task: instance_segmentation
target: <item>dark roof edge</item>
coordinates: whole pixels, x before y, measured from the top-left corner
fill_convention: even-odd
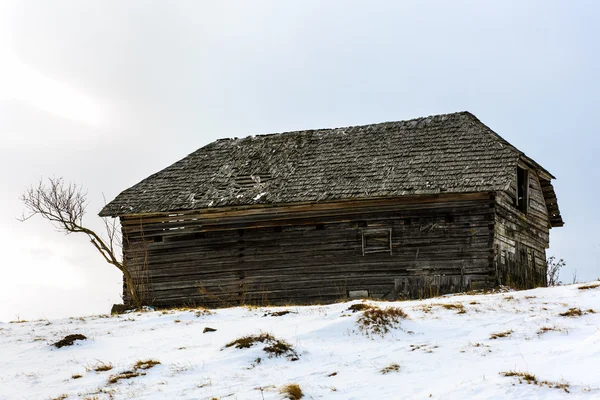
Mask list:
[[[192,215],[205,212],[208,214],[222,212],[229,212],[245,210],[262,209],[277,209],[282,207],[305,206],[314,205],[314,201],[296,201],[298,202],[278,203],[272,203],[246,204],[204,208],[184,209],[176,209],[164,211],[133,213],[128,214],[124,213],[118,213],[114,215],[103,208],[98,215],[102,217],[141,217],[162,216],[170,214],[185,215]],[[439,199],[439,201],[447,201],[448,196],[449,198],[457,197],[461,198],[470,197],[488,196],[495,191],[485,190],[480,191],[423,193],[403,195],[351,198],[330,199],[318,203],[323,204],[328,204],[361,202],[382,201],[400,199],[407,202],[414,201],[414,204],[419,204],[422,199]]]

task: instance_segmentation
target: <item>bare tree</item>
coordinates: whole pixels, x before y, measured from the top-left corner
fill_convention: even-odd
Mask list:
[[[103,218],[107,237],[105,241],[99,234],[83,225],[83,218],[85,214],[87,203],[87,193],[73,183],[65,184],[63,178],[48,178],[47,186],[42,179],[36,187],[32,186],[21,195],[20,199],[25,205],[30,213],[24,214],[18,220],[25,221],[37,215],[49,220],[58,230],[67,234],[80,233],[87,235],[93,245],[107,262],[117,268],[123,273],[126,285],[133,301],[137,308],[141,308],[141,300],[134,284],[133,278],[124,261],[119,255],[122,245],[119,229],[115,219]]]
[[[560,270],[567,264],[563,259],[557,260],[553,255],[547,259],[547,286],[553,286],[558,285],[562,282],[559,281]]]

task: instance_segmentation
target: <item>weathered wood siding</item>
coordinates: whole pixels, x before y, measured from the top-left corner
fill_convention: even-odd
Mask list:
[[[143,283],[147,305],[164,306],[187,304],[221,306],[249,303],[262,304],[288,304],[326,303],[346,298],[351,291],[366,291],[374,298],[424,297],[478,287],[490,287],[496,284],[493,255],[495,202],[490,194],[475,194],[431,196],[270,207],[257,207],[230,209],[212,209],[167,215],[126,216],[121,218],[124,236],[128,244],[125,248],[126,261]],[[366,235],[367,252],[363,255],[363,231]],[[385,235],[391,231],[391,249]]]
[[[535,171],[528,169],[528,208],[526,214],[516,209],[516,170],[514,183],[507,192],[498,192],[496,198],[495,237],[494,241],[495,263],[497,271],[498,283],[519,288],[529,288],[546,285],[546,258],[545,251],[549,245],[549,232],[550,226],[548,213],[539,179]],[[527,169],[527,165],[521,164],[520,167]]]

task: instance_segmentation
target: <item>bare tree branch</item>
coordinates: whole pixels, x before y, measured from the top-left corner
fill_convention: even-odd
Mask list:
[[[126,285],[136,306],[141,308],[141,302],[130,271],[126,268],[125,263],[115,251],[115,247],[122,248],[122,242],[116,220],[103,219],[107,240],[105,240],[93,230],[83,226],[83,218],[85,214],[87,203],[87,193],[73,183],[65,184],[63,178],[49,178],[46,185],[42,178],[36,187],[31,187],[24,192],[20,198],[28,210],[28,214],[23,213],[19,220],[23,222],[37,215],[50,221],[57,230],[66,234],[77,233],[82,233],[88,236],[92,244],[102,256],[106,262],[114,266],[124,274]]]

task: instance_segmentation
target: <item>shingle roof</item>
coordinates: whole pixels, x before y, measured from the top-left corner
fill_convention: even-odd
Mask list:
[[[459,112],[404,121],[331,129],[312,130],[253,136],[240,139],[221,139],[204,146],[190,155],[122,192],[100,212],[101,217],[198,209],[227,206],[306,202],[424,194],[477,192],[507,190],[522,153],[499,136],[468,112]]]

